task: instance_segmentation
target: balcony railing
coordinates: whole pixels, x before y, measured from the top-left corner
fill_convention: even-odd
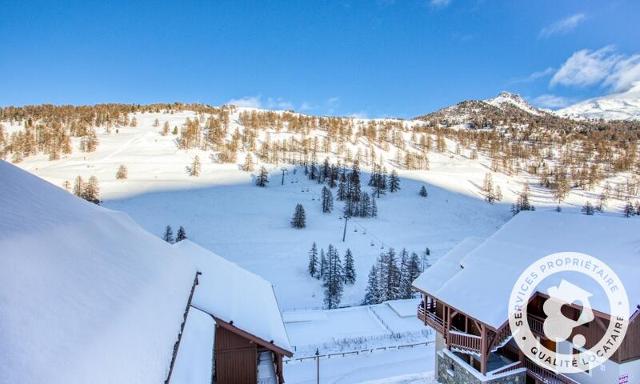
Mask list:
[[[498,329],[497,333],[493,339],[491,346],[491,351],[494,352],[501,347],[505,345],[508,340],[511,336],[511,330],[509,324],[505,324],[502,328]]]
[[[547,384],[579,384],[578,382],[568,377],[561,374],[556,374],[528,360],[524,360],[523,366],[527,368],[527,372],[532,376],[541,381]]]
[[[538,316],[530,314],[529,313],[527,317],[529,325],[529,326],[531,330],[534,334],[543,335],[544,335],[543,327],[544,321],[544,319]]]
[[[437,333],[444,334],[444,329],[443,320],[436,315],[435,311],[425,311],[424,307],[420,306],[418,308],[418,318],[434,329]]]
[[[494,370],[488,373],[487,375],[495,376],[498,375],[518,370],[524,368],[524,366],[522,362],[518,361],[513,363]]]
[[[481,352],[481,342],[482,338],[478,336],[456,331],[449,331],[447,334],[447,344],[454,348],[464,351],[469,352],[480,354]]]

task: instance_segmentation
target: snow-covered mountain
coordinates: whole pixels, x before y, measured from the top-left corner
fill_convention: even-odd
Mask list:
[[[546,113],[541,110],[532,106],[525,100],[520,95],[504,91],[496,97],[489,99],[483,101],[487,102],[487,103],[499,108],[503,108],[506,106],[510,106],[518,108],[526,112],[530,113],[534,115],[540,115]]]
[[[462,128],[493,128],[510,125],[528,125],[534,121],[538,122],[545,121],[545,125],[550,126],[558,125],[562,123],[566,124],[567,120],[531,105],[518,94],[506,92],[501,92],[497,97],[483,100],[466,100],[456,104],[416,118],[446,126]]]
[[[640,82],[637,82],[632,88],[624,92],[608,95],[583,101],[573,105],[557,111],[556,113],[561,116],[576,119],[593,119],[616,120],[640,120]]]

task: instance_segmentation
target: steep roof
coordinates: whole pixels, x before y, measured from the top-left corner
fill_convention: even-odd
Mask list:
[[[616,272],[621,279],[629,297],[630,313],[634,313],[640,303],[640,263],[640,220],[601,215],[590,216],[577,214],[550,212],[521,212],[508,222],[490,237],[464,255],[456,254],[443,258],[444,266],[439,266],[440,262],[424,272],[414,283],[414,287],[433,295],[440,300],[495,328],[507,321],[509,297],[514,284],[522,272],[532,263],[540,258],[556,252],[581,252],[595,257],[603,261]],[[552,279],[545,280],[538,290],[542,292],[562,278],[573,281],[593,292],[598,292],[599,288],[589,277],[573,274],[559,274]],[[591,302],[592,308],[608,314],[609,307],[604,295],[596,295]],[[449,277],[441,284],[432,284],[438,281],[440,270],[447,271]],[[450,268],[452,259],[460,260],[460,268]]]
[[[275,295],[271,283],[259,276],[246,270],[231,262],[188,240],[183,240],[174,246],[190,258],[202,274],[199,279],[199,285],[194,294],[192,305],[208,313],[225,322],[232,322],[234,326],[269,343],[273,341],[276,346],[287,351],[292,351]]]
[[[431,292],[436,291],[460,270],[463,258],[471,251],[479,245],[484,239],[477,237],[469,237],[459,243],[446,254],[440,258],[414,281],[413,285],[424,291]]]
[[[170,382],[172,384],[210,384],[213,372],[213,350],[215,342],[215,321],[211,315],[192,307],[189,310],[176,359]]]
[[[0,160],[0,315],[0,383],[159,383],[164,381],[168,373],[173,351],[195,274],[195,268],[182,260],[179,253],[160,239],[145,231],[124,214],[90,204],[45,181]]]

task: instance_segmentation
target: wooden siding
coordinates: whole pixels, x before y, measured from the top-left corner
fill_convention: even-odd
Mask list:
[[[635,316],[629,325],[625,338],[622,344],[613,356],[617,362],[623,362],[632,361],[640,358],[640,316]]]
[[[610,360],[619,363],[636,360],[640,358],[640,316],[634,316],[630,322],[627,333],[620,347],[612,356]],[[578,327],[574,328],[571,337],[580,334],[584,336],[586,340],[585,348],[591,348],[600,341],[609,325],[609,317],[611,316],[595,311],[596,320]],[[532,331],[537,335],[546,338],[541,327],[545,317],[542,309],[543,303],[548,299],[547,295],[537,294],[530,302],[527,309],[529,314],[529,320]],[[571,306],[564,306],[562,310],[565,315],[575,320],[579,317],[581,311],[581,307]]]
[[[257,344],[222,327],[216,326],[215,349],[215,358],[216,380],[217,384],[255,384],[257,381]]]

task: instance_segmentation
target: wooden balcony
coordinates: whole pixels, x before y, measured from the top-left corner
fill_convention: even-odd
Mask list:
[[[449,331],[446,336],[447,340],[447,344],[452,348],[460,350],[464,352],[468,352],[480,355],[481,353],[481,349],[482,337],[461,332],[455,331]]]
[[[530,328],[533,333],[539,335],[544,336],[543,325],[544,323],[544,319],[538,316],[530,314],[528,314],[527,317],[529,325]]]
[[[443,335],[444,331],[444,327],[443,320],[437,316],[435,312],[435,308],[433,308],[433,311],[427,310],[422,306],[418,306],[418,318],[437,332]]]

